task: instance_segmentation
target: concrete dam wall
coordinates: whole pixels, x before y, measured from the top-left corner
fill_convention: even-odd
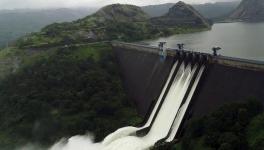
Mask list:
[[[194,117],[199,117],[207,114],[215,110],[226,103],[235,102],[242,102],[247,100],[250,98],[254,98],[264,102],[264,64],[260,62],[244,60],[218,56],[214,57],[208,54],[201,54],[208,57],[208,64],[192,100],[191,106],[189,109],[189,113]],[[138,110],[142,116],[147,116],[158,97],[165,83],[174,62],[181,57],[182,53],[187,53],[191,54],[193,52],[184,51],[184,52],[171,49],[168,50],[168,55],[165,61],[161,61],[159,55],[158,48],[133,44],[123,43],[112,43],[113,47],[121,69],[126,90],[130,99],[136,103]]]
[[[173,57],[168,57],[164,62],[160,61],[160,56],[156,54],[147,52],[130,49],[126,49],[118,47],[115,47],[114,50],[120,66],[126,90],[130,99],[136,103],[138,110],[142,116],[145,116],[153,102],[159,97],[162,88],[165,83],[170,71],[173,64]]]

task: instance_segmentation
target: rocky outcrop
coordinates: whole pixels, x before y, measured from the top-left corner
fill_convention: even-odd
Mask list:
[[[210,23],[197,11],[190,5],[183,3],[185,2],[179,1],[181,2],[176,3],[173,7],[169,9],[169,12],[164,15],[160,17],[153,18],[152,17],[151,22],[156,25],[177,26],[192,26],[199,27],[210,27]]]
[[[243,0],[241,3],[233,13],[231,14],[230,19],[233,20],[244,21],[255,22],[264,21],[264,1],[262,0]]]

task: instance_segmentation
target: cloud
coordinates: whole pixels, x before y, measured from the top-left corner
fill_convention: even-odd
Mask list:
[[[175,3],[179,1],[180,0],[0,0],[0,9],[7,9],[26,8],[56,8],[61,7],[59,8],[65,7],[63,8],[76,7],[100,7],[108,4],[115,3],[122,3],[133,4],[142,6],[143,5],[148,5],[166,3]],[[229,0],[182,0],[188,3],[202,3],[220,1],[231,1]]]

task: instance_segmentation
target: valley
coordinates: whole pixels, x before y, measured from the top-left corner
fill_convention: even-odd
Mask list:
[[[90,145],[102,144],[93,142],[101,142],[106,136],[120,128],[127,126],[137,127],[142,125],[146,120],[155,102],[161,93],[162,103],[155,115],[153,132],[148,128],[150,134],[143,132],[146,136],[142,136],[136,132],[133,136],[143,140],[147,137],[147,148],[158,150],[205,150],[261,150],[263,143],[263,103],[263,93],[259,87],[263,84],[262,71],[244,67],[239,68],[216,64],[220,55],[210,55],[212,46],[219,46],[224,49],[218,53],[225,56],[237,57],[240,62],[244,58],[261,64],[264,55],[263,50],[263,23],[251,23],[262,21],[262,2],[257,0],[244,0],[240,2],[222,2],[211,4],[190,5],[181,1],[174,4],[165,4],[143,7],[127,4],[110,4],[99,9],[81,10],[60,10],[48,12],[19,12],[27,19],[12,19],[10,11],[3,11],[0,16],[4,16],[5,24],[0,24],[0,44],[2,31],[2,48],[0,52],[0,122],[0,147],[6,150],[16,150],[28,144],[40,145],[40,150],[44,149],[53,150],[51,146],[62,138],[66,139],[78,135],[92,135]],[[131,48],[118,48],[114,46],[113,41],[135,43],[148,44],[155,47],[159,42],[166,41],[168,47],[177,48],[179,43],[185,43],[185,49],[174,56],[149,53]],[[173,63],[180,72],[175,72],[163,97],[161,91]],[[192,109],[188,112],[187,121],[182,124],[174,120],[186,120],[186,115],[178,112],[180,108],[188,110],[189,102]],[[202,85],[198,85],[200,78],[195,60],[200,68],[205,67],[205,76],[201,78]],[[214,89],[224,90],[230,88],[234,93],[227,95],[215,92]],[[223,86],[215,77],[222,76],[230,85]],[[195,99],[206,101],[200,105],[190,103],[193,94]],[[168,143],[160,142],[167,134],[171,137]],[[210,85],[214,82],[217,88],[210,88],[201,89],[205,85]],[[212,24],[218,20],[234,22],[223,24]],[[171,133],[171,127],[176,124],[179,132]],[[208,106],[206,115],[201,113],[202,106]],[[241,74],[231,83],[232,74]],[[192,84],[200,92],[205,95],[192,91]],[[213,97],[215,93],[223,96],[221,101],[217,97]],[[62,140],[62,147],[67,145],[68,140]],[[257,12],[251,8],[258,4]],[[250,82],[255,87],[246,87]],[[33,18],[44,18],[43,22]],[[237,102],[223,105],[227,101]],[[211,83],[204,78],[211,77]],[[163,118],[169,114],[169,121]],[[118,141],[114,146],[120,149]],[[158,130],[159,127],[167,127],[163,130]],[[251,82],[250,76],[256,77]],[[121,145],[126,147],[121,138]],[[161,10],[155,14],[154,9]],[[190,113],[198,111],[199,115]],[[197,85],[194,79],[198,76]],[[49,14],[57,14],[51,18]],[[220,11],[224,7],[227,11]],[[243,88],[238,85],[243,83]],[[17,24],[14,20],[22,24]]]

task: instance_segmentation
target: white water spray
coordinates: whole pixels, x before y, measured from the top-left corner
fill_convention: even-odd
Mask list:
[[[88,136],[77,136],[71,137],[71,138],[67,140],[63,139],[59,142],[52,146],[49,150],[102,150],[102,144],[98,143],[94,143],[93,141],[93,138],[94,137],[86,135]]]

